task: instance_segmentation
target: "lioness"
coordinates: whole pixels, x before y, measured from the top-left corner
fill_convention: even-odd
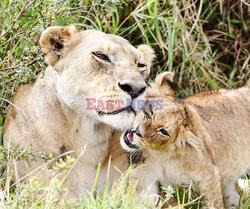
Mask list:
[[[3,134],[4,143],[5,147],[18,145],[28,147],[32,144],[36,156],[41,152],[52,153],[55,158],[68,151],[73,151],[72,155],[77,161],[66,180],[69,191],[69,196],[76,197],[80,194],[89,191],[93,184],[98,163],[102,164],[97,187],[100,191],[104,190],[108,164],[111,157],[111,170],[109,176],[109,186],[120,176],[120,171],[126,170],[128,166],[128,160],[126,155],[120,147],[119,139],[120,135],[119,130],[125,130],[132,127],[135,112],[132,106],[134,100],[143,97],[146,85],[145,81],[150,71],[151,63],[154,57],[154,53],[150,46],[142,45],[136,49],[126,40],[118,36],[109,34],[94,30],[87,30],[79,33],[73,25],[66,27],[50,27],[42,33],[39,42],[48,64],[44,77],[39,76],[35,82],[21,87],[17,90],[13,100],[15,107],[11,106],[8,110]],[[18,161],[18,175],[21,177],[43,164],[43,160],[38,157],[37,162],[27,161]],[[39,175],[45,181],[51,176],[46,166],[32,174]]]
[[[174,92],[171,85],[173,74],[166,72],[158,76],[152,87],[147,89],[146,98],[151,101],[149,104],[145,105],[145,109],[140,111],[136,117],[133,125],[133,129],[125,132],[121,137],[121,143],[124,149],[130,151],[135,151],[140,148],[142,149],[144,166],[139,166],[131,173],[131,179],[138,181],[138,192],[141,191],[145,192],[148,186],[150,194],[157,194],[158,190],[157,181],[166,186],[171,184],[176,185],[188,185],[193,184],[194,188],[204,194],[204,207],[214,207],[220,209],[224,208],[223,197],[226,208],[233,208],[238,204],[239,196],[235,187],[235,184],[239,176],[243,175],[250,167],[250,88],[242,88],[235,90],[221,90],[214,92],[197,94],[181,101],[174,97]],[[153,107],[153,102],[162,100],[162,108]]]

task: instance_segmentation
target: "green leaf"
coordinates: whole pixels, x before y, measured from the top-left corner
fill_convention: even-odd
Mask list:
[[[2,144],[2,136],[3,130],[3,126],[0,126],[0,144]]]
[[[4,19],[4,24],[9,27],[11,24],[11,18],[10,17],[6,17],[5,21]]]
[[[218,90],[219,88],[219,87],[211,78],[207,78],[209,79],[207,80],[209,84],[210,84],[212,88]]]
[[[21,56],[23,52],[26,47],[30,49],[34,46],[35,46],[34,42],[32,41],[31,40],[28,44],[27,42],[29,41],[26,40],[22,42],[21,42],[15,51],[15,55],[19,57]]]
[[[241,24],[243,22],[239,19],[230,19],[230,22],[234,24]]]
[[[55,20],[54,22],[55,26],[64,26],[64,22],[61,16],[59,15]]]
[[[231,81],[234,77],[238,69],[237,67],[234,67],[230,74],[230,79]]]

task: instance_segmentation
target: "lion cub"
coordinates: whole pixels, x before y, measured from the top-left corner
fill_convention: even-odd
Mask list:
[[[121,144],[124,149],[128,151],[135,151],[142,148],[143,161],[142,166],[138,166],[132,171],[131,178],[132,181],[138,181],[138,192],[150,192],[150,195],[155,196],[158,194],[158,184],[166,185],[192,185],[199,192],[203,194],[204,201],[203,206],[210,208],[212,207],[220,209],[224,208],[224,202],[226,208],[233,208],[238,205],[239,199],[239,195],[235,187],[236,180],[250,168],[250,88],[242,88],[235,90],[221,90],[214,92],[204,93],[200,93],[183,100],[179,100],[174,97],[174,92],[170,86],[174,74],[166,72],[158,76],[155,82],[147,91],[147,99],[150,101],[146,107],[138,113],[134,122],[133,129],[126,132],[121,136]],[[162,108],[152,106],[154,101],[162,101]]]

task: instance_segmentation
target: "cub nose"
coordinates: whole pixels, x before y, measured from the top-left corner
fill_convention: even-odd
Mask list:
[[[125,84],[118,83],[118,85],[121,89],[129,94],[132,98],[136,98],[137,97],[145,92],[146,86],[145,84],[140,84],[124,83]]]

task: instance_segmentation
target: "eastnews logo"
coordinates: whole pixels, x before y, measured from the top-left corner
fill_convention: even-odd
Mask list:
[[[101,111],[106,110],[110,111],[114,110],[119,110],[125,107],[132,106],[135,111],[138,111],[146,108],[150,105],[152,109],[156,110],[160,110],[163,109],[163,100],[139,100],[132,101],[131,99],[127,98],[126,101],[121,99],[111,100],[99,100],[95,98],[86,98],[86,104],[87,102],[86,110],[94,110]]]

